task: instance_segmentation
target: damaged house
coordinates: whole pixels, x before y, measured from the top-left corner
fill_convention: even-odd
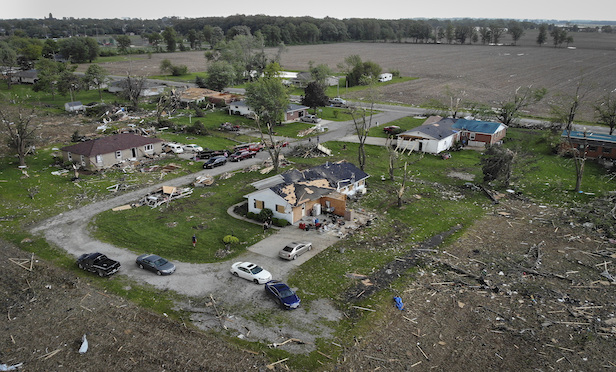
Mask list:
[[[345,215],[347,198],[354,196],[358,193],[362,194],[366,192],[366,179],[370,176],[350,162],[342,161],[335,163],[329,163],[301,171],[295,169],[251,184],[259,190],[245,196],[248,200],[248,211],[258,214],[262,210],[266,208],[272,210],[274,218],[285,219],[292,224],[297,222],[306,216],[319,215],[323,212],[331,213],[341,216]]]
[[[61,148],[63,159],[66,162],[71,162],[78,165],[79,167],[91,170],[101,170],[126,161],[134,161],[150,157],[154,155],[162,153],[162,146],[163,142],[162,139],[146,137],[130,133],[123,133],[82,142]]]

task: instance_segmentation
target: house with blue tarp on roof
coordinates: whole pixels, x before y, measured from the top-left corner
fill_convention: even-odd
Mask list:
[[[274,218],[285,219],[292,224],[297,222],[306,216],[317,216],[325,212],[345,217],[347,198],[366,193],[366,179],[370,176],[350,162],[341,161],[334,163],[328,162],[324,164],[304,170],[293,169],[257,182],[250,184],[258,190],[244,196],[248,201],[248,211],[257,214],[266,208],[272,210]]]
[[[565,152],[573,148],[580,152],[585,152],[586,158],[601,159],[616,159],[616,135],[579,131],[571,131],[570,135],[571,143],[569,143],[569,131],[564,130],[561,136],[562,140],[561,145],[561,151]]]
[[[461,142],[463,146],[476,147],[483,147],[500,143],[506,135],[507,126],[501,123],[463,119],[445,118],[438,116],[431,116],[420,126],[401,133],[397,135],[397,149],[403,151],[413,151],[437,154],[450,149],[457,143]]]
[[[461,119],[457,119],[451,128],[458,130],[460,134],[460,139],[464,146],[477,147],[485,147],[485,146],[498,144],[502,142],[506,135],[507,126],[501,123],[475,120]]]

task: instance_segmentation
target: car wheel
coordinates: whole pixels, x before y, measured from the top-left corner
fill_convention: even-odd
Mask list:
[[[311,250],[312,248],[312,247],[310,244],[308,247],[309,252]]]
[[[160,271],[155,272],[157,273],[157,275],[161,276],[162,274],[162,272]]]
[[[78,267],[83,270],[84,268],[82,263],[78,263]]]
[[[99,270],[98,273],[99,277],[104,277],[105,275],[103,271],[101,270]]]
[[[141,269],[145,269],[144,268],[142,264],[140,264],[137,266]]]
[[[255,284],[259,284],[259,281],[256,279],[253,280]]]
[[[236,277],[239,277],[239,274],[236,272],[231,273]]]
[[[295,260],[296,260],[297,256],[297,255],[298,254],[294,255],[292,259]]]

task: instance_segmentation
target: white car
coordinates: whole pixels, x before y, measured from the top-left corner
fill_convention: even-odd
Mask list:
[[[279,253],[279,257],[285,259],[290,260],[294,260],[300,255],[312,249],[312,243],[308,242],[293,242],[286,245]]]
[[[253,263],[247,262],[235,262],[231,267],[230,271],[234,276],[239,277],[252,281],[257,284],[264,284],[272,279],[271,273],[265,270],[259,266]]]
[[[314,115],[305,115],[300,118],[300,119],[302,122],[313,123],[318,123],[322,120],[321,119]]]
[[[166,151],[170,151],[176,154],[179,154],[184,152],[184,151],[181,145],[173,143],[168,143],[164,145],[163,148]]]
[[[183,150],[187,152],[199,152],[203,151],[203,147],[199,146],[195,144],[189,144],[183,146]]]

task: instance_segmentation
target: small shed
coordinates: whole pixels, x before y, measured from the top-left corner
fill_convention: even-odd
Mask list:
[[[68,102],[64,104],[65,111],[70,112],[74,112],[85,111],[86,108],[85,107],[81,102],[82,101],[74,101],[72,102]]]

